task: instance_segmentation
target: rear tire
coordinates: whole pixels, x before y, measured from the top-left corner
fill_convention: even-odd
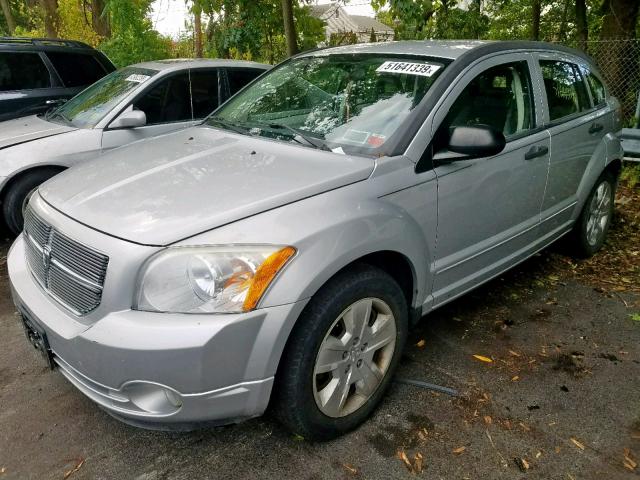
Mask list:
[[[62,170],[49,168],[34,171],[21,176],[13,181],[9,186],[4,197],[2,205],[2,209],[5,222],[11,233],[17,236],[22,231],[24,222],[23,211],[30,196],[42,183],[59,173]]]
[[[324,441],[332,439],[357,427],[369,417],[381,400],[390,383],[399,361],[406,341],[408,326],[408,312],[406,299],[399,285],[384,270],[366,265],[358,265],[339,274],[314,295],[296,323],[280,363],[275,387],[273,404],[276,415],[287,428],[306,439]]]
[[[608,231],[610,227],[614,211],[614,203],[617,178],[612,172],[605,171],[597,180],[584,205],[581,213],[571,233],[572,253],[581,258],[587,258],[592,256],[601,249],[605,242]]]

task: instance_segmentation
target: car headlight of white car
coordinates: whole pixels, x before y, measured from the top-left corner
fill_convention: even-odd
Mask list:
[[[279,272],[296,253],[296,249],[290,246],[260,246],[198,247],[182,247],[168,248],[151,257],[143,267],[133,309],[156,312],[187,313],[236,313],[254,310],[267,289]]]

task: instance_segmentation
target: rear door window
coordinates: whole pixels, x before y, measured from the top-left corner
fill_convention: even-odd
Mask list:
[[[229,84],[230,95],[232,96],[236,93],[247,84],[258,76],[263,73],[263,70],[253,69],[228,69],[227,73]]]
[[[183,121],[192,120],[191,101],[189,86],[189,76],[188,72],[176,74],[162,80],[145,93],[133,103],[134,109],[141,110],[146,114],[147,120],[147,125],[177,122]]]
[[[193,106],[193,115],[195,119],[201,119],[207,116],[217,108],[219,104],[219,94],[218,69],[212,70],[194,70],[190,71],[192,100]]]
[[[38,53],[16,52],[0,52],[0,91],[10,91],[46,88],[51,87],[51,81],[49,71]]]
[[[547,96],[548,108],[551,122],[592,108],[591,107],[584,82],[575,65],[571,63],[567,62],[547,60],[541,60],[540,64],[542,71],[545,89]]]
[[[87,86],[94,83],[101,78],[107,73],[103,67],[93,55],[89,54],[81,54],[65,52],[47,52],[46,54],[53,65],[65,86],[69,88]]]

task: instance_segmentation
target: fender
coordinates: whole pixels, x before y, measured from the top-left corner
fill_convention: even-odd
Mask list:
[[[90,129],[79,129],[68,132],[42,138],[8,147],[0,151],[0,176],[5,177],[0,184],[0,190],[16,175],[35,167],[52,166],[65,168],[87,159],[97,157],[100,153],[101,131]],[[78,153],[78,145],[84,145],[84,150]]]
[[[612,133],[607,133],[591,156],[588,164],[579,186],[577,194],[578,201],[572,216],[573,222],[579,217],[581,213],[587,198],[597,180],[610,163],[616,160],[622,160],[624,153],[619,138]]]

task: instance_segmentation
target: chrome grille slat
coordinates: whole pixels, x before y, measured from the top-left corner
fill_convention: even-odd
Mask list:
[[[25,224],[24,229],[27,263],[35,279],[53,298],[77,315],[85,315],[98,307],[101,301],[103,287],[109,260],[108,256],[94,250],[70,238],[49,225],[28,208],[25,213]]]

